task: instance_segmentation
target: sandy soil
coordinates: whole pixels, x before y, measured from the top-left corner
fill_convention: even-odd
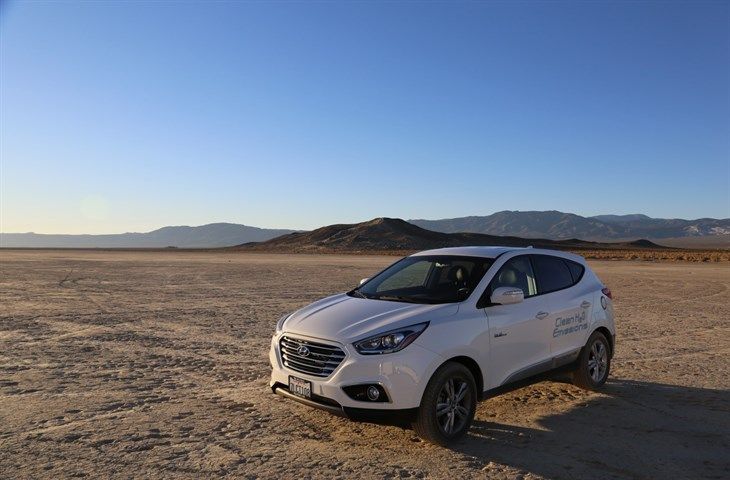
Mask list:
[[[224,253],[0,251],[0,478],[135,477],[354,478],[726,478],[730,477],[730,268],[727,264],[611,262],[593,262],[594,268],[615,293],[619,341],[611,377],[603,393],[587,393],[560,381],[543,381],[481,403],[470,435],[449,450],[420,442],[410,430],[349,422],[277,397],[267,390],[269,338],[278,316],[327,294],[346,289],[394,259],[388,256],[296,256]]]

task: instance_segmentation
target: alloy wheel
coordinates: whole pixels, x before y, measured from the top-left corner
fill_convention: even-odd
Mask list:
[[[445,382],[437,398],[436,410],[437,422],[444,433],[448,436],[452,435],[464,428],[468,421],[470,415],[471,401],[471,393],[467,382],[459,378],[452,377]]]
[[[608,352],[605,344],[601,340],[597,340],[592,344],[588,360],[588,371],[592,380],[597,383],[601,381],[606,373],[608,366]]]

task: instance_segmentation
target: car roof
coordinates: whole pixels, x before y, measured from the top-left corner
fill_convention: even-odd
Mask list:
[[[524,248],[497,246],[466,246],[462,247],[452,247],[435,249],[423,251],[414,254],[411,256],[440,255],[467,256],[471,256],[489,258],[495,258],[503,253],[515,250],[526,250]]]
[[[469,256],[488,258],[495,258],[505,253],[515,251],[529,251],[529,253],[551,255],[565,258],[584,263],[585,259],[578,255],[569,252],[547,249],[537,249],[530,247],[483,246],[466,246],[462,247],[452,247],[428,250],[419,252],[412,255],[413,256],[440,255]]]

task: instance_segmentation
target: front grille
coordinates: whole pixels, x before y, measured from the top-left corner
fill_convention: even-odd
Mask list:
[[[335,370],[345,357],[343,350],[335,346],[283,336],[280,340],[280,349],[283,363],[288,368],[297,372],[320,377],[327,377]],[[307,353],[299,349],[302,347],[306,347]]]

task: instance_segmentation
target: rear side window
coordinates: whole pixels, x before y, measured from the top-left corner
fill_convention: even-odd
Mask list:
[[[543,294],[567,288],[574,284],[572,273],[565,261],[560,258],[546,255],[533,255],[533,263],[537,280],[538,293]]]
[[[573,281],[573,284],[576,284],[582,277],[585,269],[583,265],[579,264],[579,263],[564,259],[564,261],[567,265],[571,273]]]

